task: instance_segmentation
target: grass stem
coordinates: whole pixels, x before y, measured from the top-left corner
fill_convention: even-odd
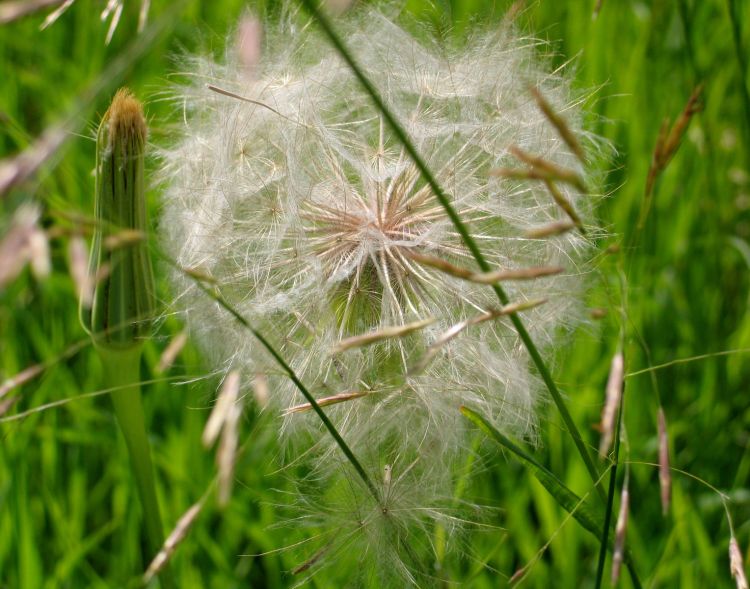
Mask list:
[[[116,417],[126,443],[137,490],[142,507],[146,541],[146,562],[150,561],[160,550],[164,539],[160,511],[157,497],[154,472],[149,441],[146,429],[141,394],[139,373],[140,369],[141,345],[124,350],[105,348],[98,348],[103,367],[106,386],[114,389],[111,396]],[[165,568],[160,575],[165,587],[173,587],[172,579]]]

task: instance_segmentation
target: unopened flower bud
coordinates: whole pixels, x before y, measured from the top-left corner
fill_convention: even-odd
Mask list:
[[[96,276],[99,268],[105,265],[109,268],[108,274],[96,284],[91,309],[81,308],[82,321],[98,345],[116,348],[132,347],[150,328],[154,305],[153,273],[145,241],[140,240],[112,250],[103,245],[107,237],[124,230],[146,232],[146,212],[144,178],[144,152],[147,130],[142,104],[126,89],[121,89],[116,94],[99,127],[97,141],[95,209],[98,223],[90,260],[90,275]]]

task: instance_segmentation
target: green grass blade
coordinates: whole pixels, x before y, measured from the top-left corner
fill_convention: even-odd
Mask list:
[[[154,472],[142,404],[139,374],[141,351],[140,346],[126,350],[98,349],[105,373],[106,386],[113,389],[111,397],[116,417],[127,446],[137,490],[143,511],[143,525],[145,529],[146,543],[145,557],[148,561],[157,554],[163,545],[164,537],[159,506],[156,491]],[[165,568],[160,576],[166,587],[173,587],[169,573]]]
[[[380,94],[357,63],[343,41],[329,21],[317,7],[315,0],[299,0],[316,20],[333,45],[346,62],[409,155],[425,181],[430,187],[479,267],[484,273],[492,270],[466,226],[450,202],[449,198],[409,138],[403,127],[385,103]],[[570,414],[549,370],[519,316],[513,312],[510,318],[533,362],[540,374],[590,475],[603,501],[606,495],[600,485],[600,477],[593,460]],[[491,286],[502,304],[507,305],[510,301],[508,296],[498,283]]]
[[[600,534],[601,536],[600,551],[597,568],[597,574],[595,588],[600,588],[602,583],[607,550],[610,533],[610,525],[613,511],[614,499],[616,488],[617,469],[619,462],[620,436],[620,432],[622,421],[624,401],[624,383],[623,388],[618,409],[618,417],[615,431],[614,446],[614,455],[612,464],[609,475],[609,486],[603,525],[602,525]]]
[[[558,503],[566,511],[586,530],[599,539],[604,527],[604,520],[599,513],[589,508],[584,500],[571,490],[550,471],[506,436],[500,432],[480,414],[466,407],[461,407],[461,413],[476,425],[489,437],[502,447],[508,450],[530,469],[533,474]],[[634,568],[630,554],[626,552],[625,561],[635,586],[641,588],[640,582]],[[614,537],[610,528],[607,534],[606,549],[612,551]]]

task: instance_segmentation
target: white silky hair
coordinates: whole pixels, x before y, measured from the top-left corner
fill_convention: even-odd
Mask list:
[[[412,370],[431,345],[452,326],[501,306],[490,286],[465,281],[415,261],[412,252],[437,257],[474,271],[476,264],[444,211],[348,67],[318,32],[286,23],[265,30],[265,53],[251,74],[231,54],[222,64],[201,56],[185,61],[191,78],[173,94],[183,113],[177,141],[161,150],[164,191],[160,230],[163,246],[182,268],[195,269],[214,278],[221,295],[272,343],[318,399],[349,391],[368,392],[324,410],[375,481],[387,464],[401,487],[414,484],[398,496],[420,498],[424,509],[398,509],[398,517],[418,523],[435,517],[439,497],[449,496],[455,466],[465,460],[471,431],[457,409],[470,406],[507,434],[534,440],[543,393],[527,354],[507,316],[471,325],[449,340],[418,374]],[[534,42],[519,37],[506,25],[454,49],[418,39],[376,9],[363,8],[335,22],[358,61],[404,127],[494,269],[563,266],[561,274],[503,285],[513,303],[543,298],[547,303],[523,313],[523,319],[536,345],[548,350],[584,317],[582,298],[593,244],[577,230],[544,239],[525,237],[527,230],[566,218],[543,184],[491,176],[492,168],[521,166],[508,151],[512,145],[585,176],[585,170],[534,101],[529,87],[537,87],[579,137],[583,137],[581,104],[562,75],[544,72]],[[303,458],[330,487],[341,474],[339,451],[313,412],[281,412],[306,401],[259,343],[180,271],[172,274],[176,308],[183,311],[192,335],[217,365],[241,371],[248,389],[255,373],[268,374],[268,411],[278,412],[279,433],[292,460]],[[428,318],[435,322],[408,335],[333,354],[339,340]],[[558,187],[584,220],[591,236],[598,234],[591,218],[596,199],[560,183]],[[210,91],[208,83],[244,99]]]

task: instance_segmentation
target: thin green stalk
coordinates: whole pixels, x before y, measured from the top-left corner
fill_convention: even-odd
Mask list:
[[[460,408],[461,413],[474,423],[486,434],[503,448],[509,451],[525,465],[552,496],[562,508],[566,510],[584,529],[598,538],[602,529],[608,529],[606,544],[608,548],[613,546],[614,536],[608,525],[604,526],[603,520],[597,509],[593,509],[586,504],[584,500],[567,487],[560,479],[529,454],[494,427],[484,416],[465,406]],[[630,554],[626,549],[624,556],[624,561],[629,571],[633,584],[638,589],[642,588]]]
[[[317,7],[315,0],[299,0],[316,20],[333,45],[346,62],[409,155],[460,235],[462,240],[474,258],[481,271],[488,272],[492,270],[477,244],[471,236],[468,229],[451,204],[450,200],[412,143],[403,127],[389,109],[374,86],[357,63],[341,38],[336,32],[329,21]],[[568,410],[563,398],[554,381],[551,374],[519,316],[515,313],[509,315],[514,326],[544,382],[572,438],[590,476],[603,500],[605,495],[599,483],[599,473]],[[492,288],[502,305],[510,304],[510,299],[499,284],[493,284]]]
[[[380,503],[381,499],[379,493],[359,461],[315,399],[290,366],[262,333],[256,330],[244,316],[236,310],[216,291],[207,287],[198,279],[193,277],[197,286],[208,296],[234,317],[244,328],[248,329],[270,354],[289,377],[308,402],[364,483],[376,502]],[[168,259],[170,263],[176,266],[173,261]]]
[[[610,471],[610,475],[608,490],[600,547],[595,588],[600,589],[603,578],[606,556],[609,545],[609,539],[616,485],[617,471],[619,462],[620,437],[624,403],[625,386],[623,381],[623,387],[618,410],[618,416],[615,433],[613,462]]]
[[[164,537],[159,507],[156,492],[154,473],[148,436],[146,429],[141,395],[139,371],[142,345],[125,350],[120,350],[97,347],[103,365],[105,386],[114,389],[111,396],[116,417],[128,449],[133,473],[143,512],[143,524],[145,528],[147,554],[149,559],[154,557],[162,547]],[[168,580],[165,585],[171,586]]]

